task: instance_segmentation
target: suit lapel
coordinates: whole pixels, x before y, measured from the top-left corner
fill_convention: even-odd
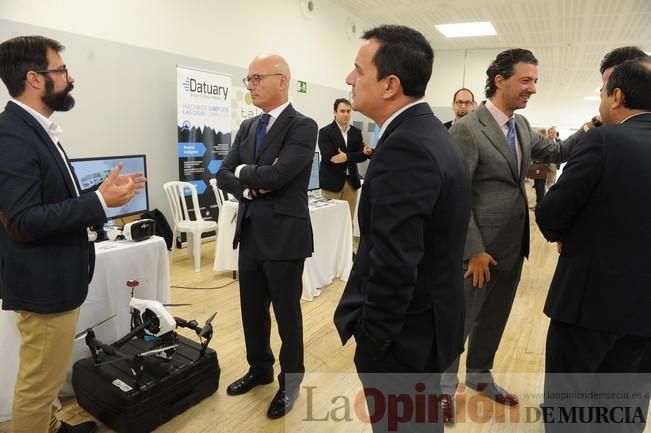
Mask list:
[[[527,149],[530,145],[530,138],[528,135],[524,136],[524,132],[528,130],[527,126],[521,121],[521,117],[518,115],[515,116],[516,122],[516,133],[519,147],[521,154],[520,168],[519,177],[521,179],[525,176],[528,168],[530,156],[529,158],[528,156],[529,151]]]
[[[294,116],[296,112],[290,103],[281,113],[267,133],[265,137],[263,149],[257,157],[256,162],[260,159],[261,155],[265,153],[269,148],[272,143],[278,138],[281,133],[285,131],[290,121]],[[256,123],[256,131],[257,129],[257,121]],[[253,146],[255,148],[255,142]],[[254,136],[255,141],[255,133]]]
[[[16,104],[10,101],[5,108],[7,110],[17,115],[29,125],[37,134],[41,140],[43,146],[44,146],[54,159],[71,197],[76,197],[77,195],[68,170],[68,161],[63,160],[59,151],[55,148],[56,144],[52,140],[42,126],[32,115]]]
[[[515,179],[519,178],[515,160],[505,135],[491,114],[486,107],[484,103],[482,103],[477,110],[477,114],[480,121],[484,126],[482,131],[489,141],[504,158],[507,162]]]

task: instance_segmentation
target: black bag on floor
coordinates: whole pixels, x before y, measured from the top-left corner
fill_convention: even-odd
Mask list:
[[[155,224],[155,235],[162,237],[165,241],[168,250],[170,250],[172,246],[173,239],[173,232],[164,215],[159,209],[154,209],[149,211],[145,212],[141,215],[141,219],[150,219],[154,220]]]
[[[213,394],[218,388],[220,369],[216,353],[211,347],[200,357],[201,345],[182,336],[177,336],[176,352],[169,361],[164,361],[151,356],[144,357],[143,375],[138,383],[131,369],[133,365],[131,359],[116,359],[101,365],[96,364],[92,357],[76,361],[73,367],[72,382],[78,405],[118,433],[144,433],[149,432]],[[120,351],[131,356],[148,351],[153,345],[139,338],[134,338],[121,347]]]

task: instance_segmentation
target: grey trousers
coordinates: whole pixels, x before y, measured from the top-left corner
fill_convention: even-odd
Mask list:
[[[509,316],[521,275],[523,263],[523,257],[509,270],[491,270],[491,279],[481,288],[472,287],[472,276],[465,279],[464,284],[465,305],[466,311],[464,327],[464,339],[468,339],[466,363],[466,382],[475,383],[493,381],[490,371],[493,366],[494,358]],[[459,357],[442,374],[441,383],[442,393],[454,395],[458,383]]]

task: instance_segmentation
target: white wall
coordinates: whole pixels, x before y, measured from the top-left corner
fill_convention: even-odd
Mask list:
[[[351,68],[360,43],[359,36],[369,25],[328,0],[313,0],[314,11],[306,16],[303,6],[304,0],[256,0],[245,2],[217,0],[114,0],[109,2],[96,0],[0,0],[0,18],[172,53],[245,68],[255,55],[265,52],[276,52],[286,57],[291,65],[294,79],[348,91],[344,80]],[[451,95],[460,87],[470,87],[478,101],[482,100],[486,67],[501,49],[436,51],[433,74],[425,97],[443,122],[452,118]],[[541,62],[540,93],[532,98],[527,109],[519,111],[535,125],[575,128],[597,113],[598,103],[589,101],[575,106],[564,105],[562,98],[545,92],[544,58]],[[356,27],[356,35],[350,32],[353,23]],[[318,118],[317,113],[305,113]],[[324,101],[324,106],[329,106],[330,101]]]
[[[359,35],[367,25],[328,0],[313,0],[315,7],[311,18],[306,18],[302,12],[301,0],[263,0],[241,1],[209,0],[0,0],[0,18],[183,55],[246,68],[253,57],[263,52],[274,52],[284,56],[292,67],[293,78],[331,87],[347,89],[344,78],[352,68],[354,58],[359,45]],[[356,24],[358,34],[349,36],[347,29],[352,22]]]
[[[217,0],[117,0],[0,0],[0,18],[183,55],[245,68],[254,56],[263,52],[276,52],[286,57],[292,67],[293,78],[333,88],[349,90],[344,80],[351,67],[360,43],[359,36],[369,25],[328,0],[313,0],[315,8],[309,18],[303,13],[302,0],[253,0],[249,2]],[[463,86],[470,88],[478,100],[482,100],[486,67],[501,49],[436,51],[433,76],[425,98],[445,122],[453,117],[450,100],[454,91]],[[532,98],[527,109],[520,111],[535,125],[575,128],[598,112],[598,102],[586,102],[571,106],[564,104],[562,98],[545,92],[544,58],[541,59],[540,93]],[[357,27],[356,35],[349,32],[353,23]]]

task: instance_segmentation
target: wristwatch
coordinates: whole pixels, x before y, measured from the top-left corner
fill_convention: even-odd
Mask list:
[[[594,116],[591,120],[591,122],[594,127],[598,127],[603,125],[603,123],[599,120],[597,116]]]

